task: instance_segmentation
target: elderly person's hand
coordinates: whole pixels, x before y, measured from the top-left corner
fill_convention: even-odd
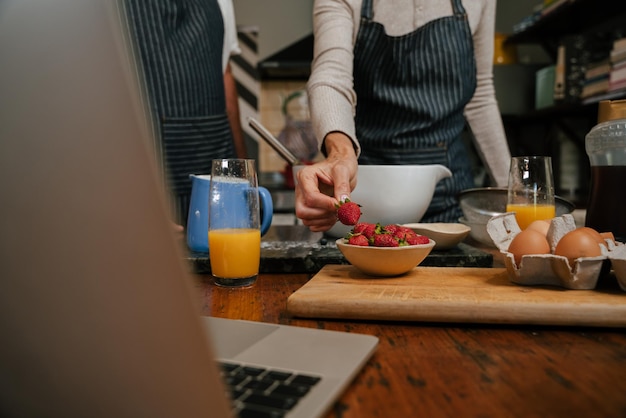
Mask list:
[[[302,168],[297,174],[297,181],[295,193],[296,199],[295,205],[296,215],[312,231],[316,232],[329,230],[337,221],[337,204],[349,197],[356,184],[358,165],[357,158],[352,141],[345,134],[334,132],[327,135],[324,143],[327,156],[325,160]]]

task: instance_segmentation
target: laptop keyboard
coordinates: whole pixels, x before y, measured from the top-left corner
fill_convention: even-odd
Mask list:
[[[299,374],[253,366],[221,361],[219,364],[222,378],[228,388],[233,404],[235,415],[241,418],[277,418],[284,417],[312,387],[320,381],[320,377],[304,374]]]

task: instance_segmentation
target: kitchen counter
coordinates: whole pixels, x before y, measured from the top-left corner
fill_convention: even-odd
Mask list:
[[[306,227],[302,225],[273,225],[268,232],[262,239],[261,246],[261,254],[260,273],[316,273],[327,264],[349,264],[335,244],[336,239],[319,232],[312,232]],[[420,265],[425,266],[454,267],[493,267],[493,254],[463,242],[455,248],[443,251],[432,251]],[[193,272],[201,274],[210,274],[210,264],[208,253],[191,252],[188,256]]]
[[[242,289],[222,288],[214,285],[210,275],[196,275],[196,295],[203,315],[374,335],[380,341],[375,353],[323,418],[423,417],[505,417],[516,418],[539,417],[623,417],[626,410],[626,333],[621,329],[581,327],[531,326],[416,322],[305,318],[296,317],[288,312],[286,299],[310,280],[310,274],[261,274],[253,287]],[[532,291],[521,290],[532,298]],[[477,303],[482,298],[476,293]]]
[[[306,226],[295,224],[294,205],[295,201],[294,190],[285,187],[283,174],[275,172],[259,173],[259,184],[267,188],[271,193],[274,203],[274,216],[293,216],[293,222],[288,222],[284,224],[273,223],[268,232],[262,237],[261,250],[260,273],[303,273],[314,274],[327,264],[349,264],[335,244],[336,238],[328,236],[320,232],[311,232]],[[455,248],[443,251],[432,251],[420,265],[435,267],[494,267],[494,251],[485,251],[478,243],[467,240]],[[211,270],[208,253],[189,252],[188,259],[192,267],[192,272],[200,274],[210,274]]]

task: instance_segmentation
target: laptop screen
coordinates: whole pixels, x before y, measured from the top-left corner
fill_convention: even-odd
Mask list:
[[[6,344],[0,344],[0,416],[164,416],[227,416],[229,410],[202,324],[192,296],[192,279],[186,275],[180,249],[172,234],[165,198],[151,156],[133,71],[125,50],[116,2],[84,0],[6,0],[0,3],[0,187],[2,202],[0,213],[0,331]]]
[[[182,241],[175,239],[163,183],[157,171],[132,55],[123,35],[121,10],[115,0],[5,0],[0,3],[0,149],[0,296],[0,416],[103,417],[227,417],[233,407],[239,411],[259,407],[253,388],[230,404],[214,360],[233,361],[250,371],[264,364],[269,372],[293,372],[286,382],[302,389],[304,373],[320,379],[286,416],[297,418],[323,415],[372,354],[379,339],[371,336],[216,318],[200,318],[197,291],[184,263]],[[272,390],[283,389],[286,385],[275,383]]]

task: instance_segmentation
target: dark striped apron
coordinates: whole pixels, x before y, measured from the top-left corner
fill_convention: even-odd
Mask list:
[[[463,109],[472,97],[476,87],[476,71],[472,37],[465,11],[460,0],[452,0],[454,14],[432,21],[408,34],[396,37],[388,36],[383,25],[373,21],[372,0],[363,0],[360,27],[354,49],[354,84],[357,95],[356,120],[356,134],[362,148],[359,164],[443,164],[452,171],[453,177],[438,182],[434,197],[422,221],[427,222],[456,222],[462,214],[457,199],[458,191],[474,186],[470,163],[461,135],[465,125]],[[412,185],[407,184],[407,193],[410,193]]]
[[[216,0],[125,0],[129,32],[133,36],[142,69],[145,92],[151,107],[153,127],[156,139],[155,148],[158,162],[167,176],[167,183],[173,195],[174,212],[178,223],[185,225],[191,192],[190,174],[209,174],[212,158],[236,158],[229,122],[227,117],[222,66],[222,57],[224,26],[219,5]]]

